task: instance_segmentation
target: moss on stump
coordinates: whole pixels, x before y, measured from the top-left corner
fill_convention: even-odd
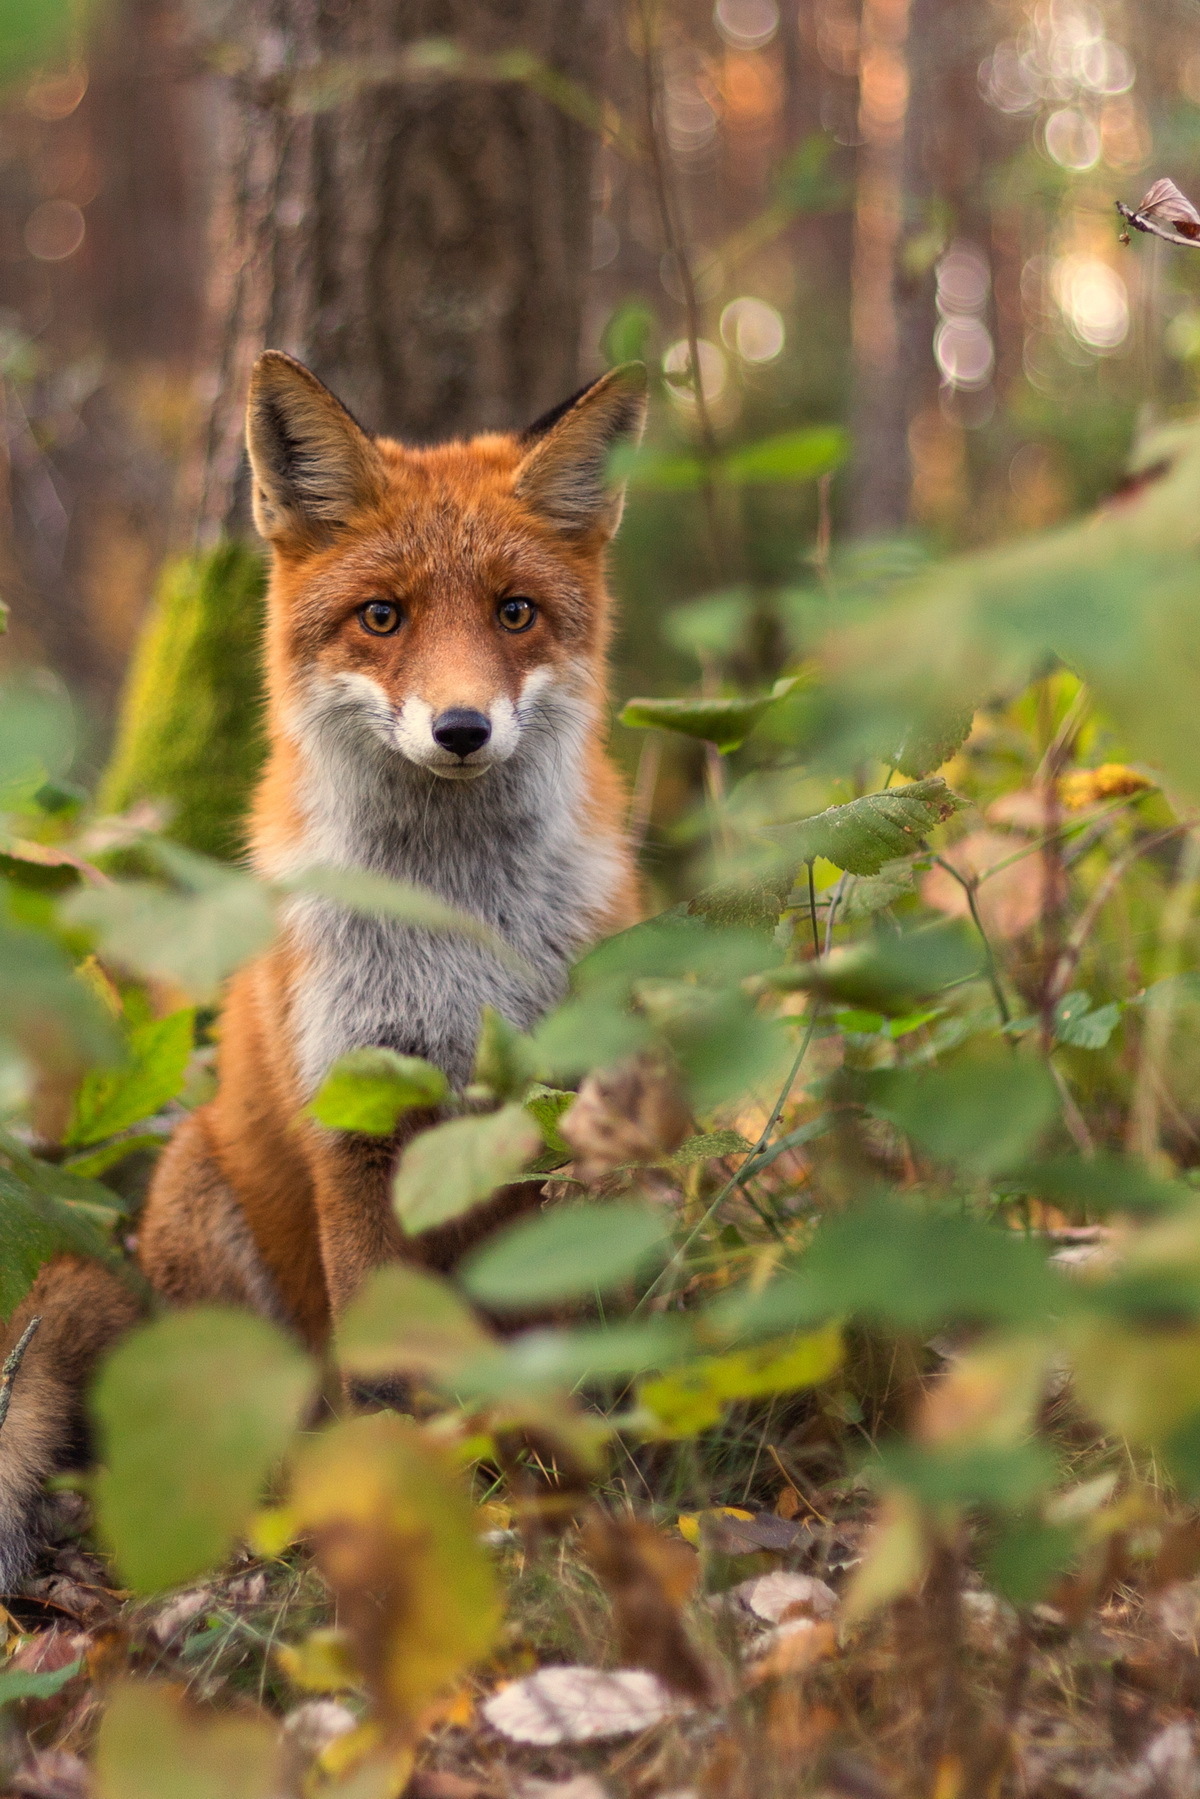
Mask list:
[[[113,753],[98,796],[104,809],[120,812],[145,799],[164,802],[171,809],[167,835],[192,848],[227,860],[239,856],[245,848],[245,819],[250,796],[264,759],[262,643],[266,576],[262,553],[246,544],[231,540],[204,554],[175,561],[164,570],[131,663]]]

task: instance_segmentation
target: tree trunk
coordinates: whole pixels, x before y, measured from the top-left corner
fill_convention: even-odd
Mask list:
[[[369,428],[418,442],[526,424],[576,387],[583,297],[591,240],[592,133],[524,84],[488,78],[483,60],[523,50],[593,94],[600,88],[608,7],[600,0],[247,0],[243,40],[251,60],[229,95],[210,293],[217,390],[195,486],[200,543],[246,528],[242,411],[250,365],[264,346],[286,349],[315,370]],[[398,66],[407,46],[430,37],[449,40],[475,59],[477,78],[415,77]]]

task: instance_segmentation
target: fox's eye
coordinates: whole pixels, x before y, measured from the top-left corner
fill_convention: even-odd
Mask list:
[[[358,615],[360,622],[369,633],[376,635],[389,635],[395,632],[402,621],[402,615],[399,607],[391,602],[378,600],[370,602],[359,608]]]
[[[529,629],[537,617],[537,609],[533,602],[523,597],[511,597],[500,602],[498,609],[498,618],[503,627],[510,632],[517,633]]]

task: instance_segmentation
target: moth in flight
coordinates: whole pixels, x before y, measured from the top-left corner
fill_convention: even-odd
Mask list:
[[[1152,185],[1135,211],[1119,200],[1114,204],[1127,225],[1141,232],[1152,234],[1169,242],[1192,247],[1200,247],[1200,212],[1170,179],[1162,178]],[[1122,229],[1120,241],[1126,244],[1130,242],[1128,229]]]

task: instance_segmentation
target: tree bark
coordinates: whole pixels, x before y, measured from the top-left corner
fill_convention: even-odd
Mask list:
[[[600,89],[609,8],[598,0],[246,0],[243,35],[248,61],[229,95],[210,287],[215,395],[194,485],[200,545],[247,527],[241,414],[250,366],[263,347],[282,347],[314,369],[368,427],[418,442],[526,424],[577,386],[583,297],[590,253],[594,135],[528,86],[509,80],[397,76],[397,56],[421,38],[449,39],[478,59],[524,50],[594,94]]]

